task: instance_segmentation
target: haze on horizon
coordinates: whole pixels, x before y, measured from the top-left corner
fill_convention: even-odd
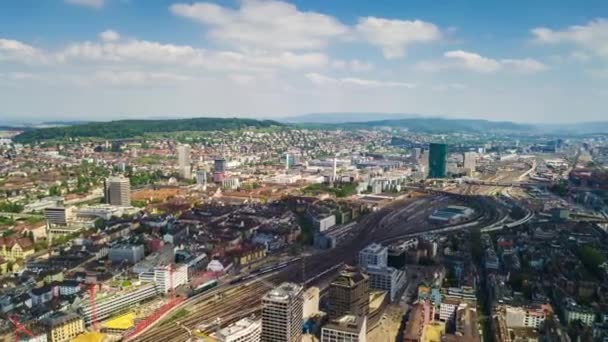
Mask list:
[[[312,0],[281,1],[267,0],[214,1],[70,0],[27,1],[7,0],[0,7],[0,121],[102,120],[136,118],[221,117],[280,118],[291,115],[324,112],[412,113],[433,116],[541,123],[594,121],[605,120],[608,94],[608,4],[604,1],[567,2],[518,0],[504,3],[458,0],[446,2],[413,1],[409,2],[334,1]]]

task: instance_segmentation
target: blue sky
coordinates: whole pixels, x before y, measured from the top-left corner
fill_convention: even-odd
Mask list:
[[[277,117],[314,112],[394,112],[528,122],[564,122],[605,120],[608,100],[608,2],[592,0],[580,1],[474,1],[470,0],[416,1],[299,0],[290,2],[257,0],[183,2],[158,0],[6,0],[0,6],[0,121],[56,120],[61,119],[102,120],[128,118],[212,116]]]

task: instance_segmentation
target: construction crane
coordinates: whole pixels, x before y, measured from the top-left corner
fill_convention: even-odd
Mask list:
[[[88,285],[89,298],[90,302],[91,310],[91,324],[93,328],[94,331],[98,331],[99,329],[97,318],[96,303],[96,290],[97,284],[94,282],[90,282]]]
[[[171,299],[172,303],[173,302],[175,298],[174,284],[174,280],[175,264],[172,262],[169,266],[169,282],[170,290],[169,288]]]
[[[16,316],[9,316],[8,319],[15,327],[14,335],[16,340],[14,341],[19,342],[20,339],[19,334],[22,333],[30,337],[34,337],[34,334],[22,325],[18,320]]]

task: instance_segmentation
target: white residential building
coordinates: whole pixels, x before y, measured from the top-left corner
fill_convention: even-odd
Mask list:
[[[249,318],[244,318],[231,325],[222,329],[213,335],[218,342],[259,342],[261,338],[261,320],[253,320]]]

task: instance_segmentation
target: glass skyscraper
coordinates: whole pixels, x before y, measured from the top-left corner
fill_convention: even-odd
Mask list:
[[[429,169],[428,178],[446,178],[447,151],[447,144],[439,143],[431,143],[429,149]]]

